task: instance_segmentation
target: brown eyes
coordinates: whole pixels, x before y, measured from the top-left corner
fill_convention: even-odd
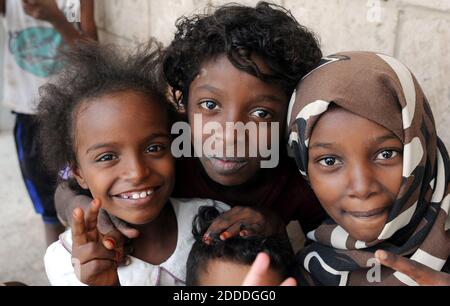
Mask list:
[[[251,114],[251,115],[260,119],[271,119],[272,117],[271,113],[263,109],[259,109],[255,111]]]
[[[384,150],[379,152],[376,156],[375,160],[381,160],[381,161],[394,159],[396,157],[400,155],[400,153],[398,150],[390,149],[388,150]],[[322,158],[316,161],[320,164],[325,167],[330,167],[340,165],[344,163],[336,157],[331,156],[327,156]]]
[[[267,110],[260,108],[262,109],[257,109],[252,112],[251,116],[261,119],[269,120],[273,118],[273,116],[271,112]],[[211,100],[204,100],[199,104],[201,108],[202,108],[208,111],[214,111],[219,109],[221,107],[215,101]]]
[[[118,157],[116,154],[112,153],[105,153],[95,160],[97,162],[110,162],[118,159]],[[151,145],[146,148],[145,153],[149,153],[150,154],[154,153],[158,153],[165,150],[166,148],[166,146],[158,144],[153,144],[155,145]]]
[[[319,160],[318,161],[320,165],[327,167],[329,167],[341,164],[343,163],[336,158],[334,157],[326,157]]]
[[[384,150],[377,155],[376,159],[379,160],[385,160],[394,158],[398,156],[399,154],[400,153],[394,150]]]
[[[105,154],[99,157],[96,161],[97,162],[106,162],[111,161],[117,159],[117,156],[115,154],[109,153],[107,154]]]
[[[205,101],[200,104],[201,107],[207,110],[213,110],[217,108],[218,106],[216,102],[208,100],[209,101]]]
[[[160,145],[153,145],[149,146],[146,150],[146,153],[156,153],[164,150],[165,148],[164,146]]]

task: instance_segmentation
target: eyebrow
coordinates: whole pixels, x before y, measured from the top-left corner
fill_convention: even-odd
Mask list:
[[[334,147],[334,143],[316,143],[312,144],[309,148],[309,150],[316,148],[326,148],[326,149]]]
[[[199,90],[206,90],[219,94],[223,91],[213,86],[208,84],[205,84],[200,86],[196,89]]]
[[[90,153],[89,152],[104,148],[111,147],[113,147],[117,145],[117,143],[113,142],[109,142],[111,143],[99,143],[94,145],[87,149],[86,154]]]
[[[94,145],[87,149],[86,154],[90,153],[89,152],[104,148],[109,148],[114,147],[120,145],[116,142],[107,142],[103,143],[99,143]],[[145,141],[148,141],[155,138],[158,138],[162,137],[170,139],[170,137],[168,134],[160,133],[153,133],[155,134],[151,134]]]
[[[386,141],[391,140],[395,140],[399,139],[395,136],[391,134],[387,134],[385,135],[379,136],[374,138],[372,142],[376,143],[377,144],[381,144]],[[328,143],[322,142],[324,143],[314,143],[309,147],[309,151],[310,150],[314,148],[323,148],[327,149],[332,148],[335,146],[335,143]]]
[[[391,134],[387,134],[377,137],[375,137],[373,141],[378,144],[380,144],[386,141],[391,140],[398,140],[398,139],[395,135]]]
[[[252,99],[251,98],[251,102],[270,102],[272,101],[280,103],[285,103],[286,101],[274,95],[267,94],[269,95],[261,94],[263,95],[259,95]]]

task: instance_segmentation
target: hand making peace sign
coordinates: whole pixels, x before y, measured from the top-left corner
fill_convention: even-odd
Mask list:
[[[72,218],[72,237],[73,241],[72,252],[72,260],[77,277],[82,283],[92,286],[107,286],[120,285],[117,270],[118,266],[122,259],[124,253],[123,249],[123,245],[117,246],[113,249],[108,249],[104,246],[105,242],[103,240],[107,239],[98,231],[97,224],[97,220],[101,205],[100,200],[94,200],[85,217],[83,210],[78,208],[74,210]]]

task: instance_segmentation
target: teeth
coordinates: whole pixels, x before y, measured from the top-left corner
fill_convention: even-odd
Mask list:
[[[132,199],[134,200],[143,199],[153,194],[154,191],[152,190],[149,190],[145,191],[137,192],[130,194],[120,194],[119,197],[123,199]]]

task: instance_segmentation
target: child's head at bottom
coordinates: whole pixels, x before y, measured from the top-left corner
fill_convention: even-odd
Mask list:
[[[212,243],[206,244],[203,240],[203,236],[215,218],[219,216],[218,210],[213,207],[201,207],[198,216],[194,219],[193,226],[193,233],[195,240],[187,261],[187,266],[186,285],[191,286],[241,286],[253,263],[259,253],[264,252],[268,254],[270,258],[270,267],[268,272],[265,276],[264,284],[268,286],[278,285],[288,277],[294,275],[294,255],[292,249],[288,240],[282,237],[263,237],[259,236],[249,237],[236,237],[223,241],[218,236],[213,238]]]
[[[172,191],[174,183],[174,161],[170,151],[171,138],[170,131],[171,116],[169,104],[166,99],[166,87],[160,77],[160,49],[152,43],[132,54],[124,54],[115,47],[92,44],[81,44],[65,55],[65,68],[53,83],[42,87],[38,116],[40,121],[42,143],[48,166],[56,173],[69,165],[76,182],[82,189],[89,190],[93,197],[100,200],[103,208],[113,215],[131,224],[139,225],[148,223],[158,216]]]

